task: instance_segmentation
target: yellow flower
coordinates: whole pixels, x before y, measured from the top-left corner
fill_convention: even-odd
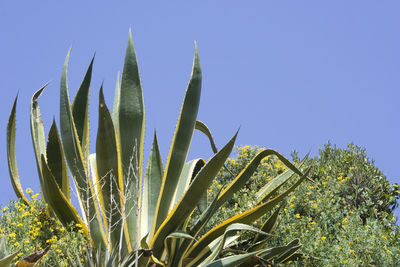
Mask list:
[[[29,188],[27,188],[26,191],[27,194],[31,194],[32,192],[33,191]]]
[[[16,226],[19,227],[23,227],[23,225],[24,224],[20,223]]]
[[[37,192],[36,194],[32,195],[31,199],[32,198],[34,200],[36,200],[39,195]]]
[[[343,261],[344,264],[347,264],[348,262],[347,258],[346,260]]]
[[[352,254],[354,254],[355,251],[351,249],[348,251]]]
[[[9,208],[7,206],[3,208],[2,211],[4,212],[8,210]]]
[[[24,240],[24,244],[29,244],[29,240]]]
[[[15,238],[16,236],[16,234],[14,233],[10,233],[9,236],[11,238]]]
[[[391,253],[391,250],[389,249],[386,250],[387,253]]]
[[[19,242],[15,242],[14,245],[14,246],[18,247],[20,245]]]
[[[326,238],[327,237],[323,236],[321,238],[322,241],[326,240]]]
[[[296,213],[298,214],[295,214],[295,216],[297,219],[301,218],[300,214]]]

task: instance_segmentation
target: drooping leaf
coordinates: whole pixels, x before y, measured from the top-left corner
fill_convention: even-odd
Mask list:
[[[195,129],[200,131],[205,134],[208,138],[210,142],[211,147],[214,153],[217,153],[218,150],[216,146],[210,130],[209,129],[204,123],[198,120],[197,120],[195,125]]]
[[[44,182],[44,191],[47,196],[47,202],[50,206],[52,210],[57,216],[62,224],[66,227],[72,223],[81,225],[83,230],[87,235],[87,229],[85,226],[78,213],[71,203],[64,195],[62,191],[58,185],[45,159],[44,155],[42,155],[41,160],[42,169]]]
[[[158,199],[153,225],[150,238],[151,238],[172,209],[172,197],[174,196],[177,184],[188,153],[195,125],[200,100],[201,84],[201,70],[197,47],[195,45],[195,52],[191,77],[189,83],[178,120],[169,153],[166,165],[161,187],[160,195]]]
[[[7,125],[7,157],[10,177],[13,188],[18,198],[23,199],[24,203],[28,205],[28,201],[24,194],[20,181],[18,171],[16,159],[15,148],[15,143],[16,121],[16,107],[18,95],[14,101],[12,109],[10,113]]]

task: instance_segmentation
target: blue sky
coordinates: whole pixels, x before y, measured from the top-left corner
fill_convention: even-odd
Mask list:
[[[0,86],[2,94],[0,109],[0,149],[2,157],[0,168],[2,183],[0,190],[0,204],[5,205],[14,196],[7,169],[5,137],[7,119],[15,96],[19,92],[17,115],[17,161],[23,187],[39,192],[39,186],[29,128],[29,105],[32,94],[46,82],[51,82],[39,101],[47,133],[54,116],[58,122],[59,84],[62,65],[68,49],[72,45],[69,73],[70,94],[74,96],[92,56],[96,53],[91,92],[91,104],[90,108],[92,151],[96,134],[98,91],[103,81],[107,103],[111,105],[117,73],[122,67],[129,27],[132,29],[141,75],[146,109],[146,137],[145,150],[148,155],[154,129],[157,129],[161,151],[165,162],[180,107],[190,74],[195,40],[198,44],[203,73],[203,88],[198,119],[207,123],[213,132],[219,148],[241,127],[237,145],[254,145],[276,149],[288,157],[295,148],[302,156],[310,150],[315,156],[319,146],[329,141],[342,147],[351,142],[364,147],[391,182],[399,182],[400,172],[398,167],[400,98],[400,37],[398,33],[400,2],[396,1],[361,1],[181,1],[56,1],[0,1]],[[207,140],[199,134],[194,135],[190,158],[211,156]]]

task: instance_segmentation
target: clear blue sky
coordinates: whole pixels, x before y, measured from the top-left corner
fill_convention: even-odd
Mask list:
[[[203,72],[203,88],[199,116],[213,131],[217,144],[221,147],[241,125],[237,145],[255,145],[277,149],[288,157],[294,148],[303,154],[311,150],[315,156],[319,146],[329,141],[343,148],[350,141],[367,148],[367,153],[392,182],[399,182],[400,114],[400,66],[399,1],[359,1],[101,1],[0,1],[0,86],[1,90],[0,135],[0,175],[2,182],[0,189],[0,205],[15,197],[8,175],[5,140],[7,118],[15,95],[19,91],[17,115],[17,160],[23,187],[39,191],[39,186],[29,128],[29,105],[32,94],[47,81],[52,82],[39,100],[47,133],[54,115],[58,123],[59,84],[62,65],[69,46],[73,45],[69,73],[70,94],[74,95],[92,56],[96,52],[90,107],[92,151],[96,134],[98,91],[103,80],[108,104],[111,105],[117,73],[122,67],[128,31],[131,26],[140,68],[146,109],[146,139],[145,150],[148,155],[154,129],[158,131],[164,164],[191,69],[194,39],[198,42]],[[191,157],[207,157],[211,155],[207,140],[197,133],[193,138]]]

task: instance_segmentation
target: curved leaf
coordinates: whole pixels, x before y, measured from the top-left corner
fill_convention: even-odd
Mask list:
[[[20,181],[18,171],[16,159],[15,148],[15,143],[16,121],[16,108],[17,100],[18,96],[16,96],[13,105],[8,121],[7,126],[7,156],[9,172],[11,181],[14,191],[18,198],[23,199],[24,203],[28,205],[28,201],[24,194]]]
[[[241,189],[250,178],[256,170],[262,159],[270,155],[275,155],[290,169],[298,175],[302,176],[302,172],[296,168],[293,164],[282,155],[276,151],[269,149],[264,149],[255,156],[247,165],[237,176],[225,189],[220,195],[218,201],[217,206],[219,207],[223,205],[226,201],[232,197],[234,193]]]
[[[172,208],[172,197],[174,196],[181,172],[187,157],[194,129],[199,106],[201,89],[201,70],[197,47],[196,45],[191,77],[189,83],[185,96],[179,117],[170,149],[166,165],[156,209],[153,226],[151,233],[151,238],[166,217]]]
[[[274,198],[255,207],[224,221],[209,231],[199,239],[199,241],[194,244],[186,254],[186,257],[190,258],[194,255],[204,254],[207,250],[206,246],[213,240],[223,234],[226,228],[230,225],[234,223],[239,223],[250,224],[262,216],[269,211],[276,205],[281,201],[291,192],[305,179],[308,174],[310,170],[310,168],[300,179],[286,190],[286,191]]]
[[[215,176],[216,176],[231,152],[238,133],[236,133],[232,139],[216,154],[207,163],[196,176],[188,189],[178,203],[158,229],[153,239],[150,239],[150,246],[153,250],[156,257],[160,256],[163,249],[162,242],[169,233],[176,231],[179,225],[186,220],[186,219],[198,204],[202,196],[206,193],[207,189]]]
[[[41,159],[41,155],[46,155],[46,146],[45,137],[43,123],[41,118],[40,109],[37,101],[40,96],[47,85],[46,83],[44,86],[34,93],[31,100],[30,113],[30,124],[31,134],[35,155],[37,166],[39,179],[44,199],[46,200],[47,196],[43,193],[43,181],[42,172]]]
[[[198,120],[197,120],[195,125],[195,129],[200,131],[205,134],[208,138],[210,142],[211,147],[214,153],[217,153],[218,151],[217,147],[216,146],[210,130],[209,129],[204,123]]]
[[[87,229],[80,218],[78,213],[68,199],[64,195],[58,185],[50,169],[46,162],[44,155],[41,156],[41,161],[44,183],[44,191],[48,197],[47,201],[50,206],[59,219],[66,228],[70,223],[80,224],[85,233],[88,234]]]

